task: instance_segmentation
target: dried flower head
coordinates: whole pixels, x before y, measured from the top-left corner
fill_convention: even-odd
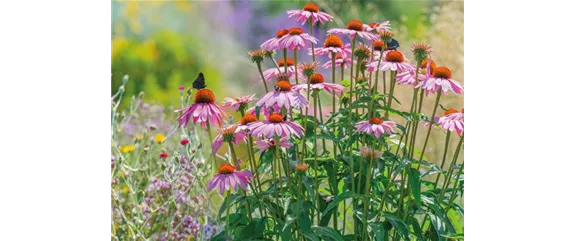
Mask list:
[[[248,52],[248,53],[251,57],[251,61],[254,63],[260,64],[264,59],[267,55],[269,53],[273,53],[270,51],[268,51],[264,49],[256,49],[258,50],[253,50]]]
[[[414,58],[416,62],[419,66],[422,65],[422,61],[428,58],[429,54],[432,52],[432,48],[428,44],[416,43],[416,42],[411,44],[411,49],[414,55]]]
[[[370,57],[371,53],[371,52],[368,46],[364,44],[361,43],[355,50],[353,55],[359,59],[367,59]]]
[[[303,63],[299,64],[299,68],[302,70],[303,75],[308,77],[314,75],[316,71],[316,66],[317,68],[318,64],[317,62],[306,62],[308,63]]]

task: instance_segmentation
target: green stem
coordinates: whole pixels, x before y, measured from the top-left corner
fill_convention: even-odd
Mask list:
[[[382,56],[381,56],[378,61],[377,67],[375,75],[375,79],[374,88],[372,92],[371,93],[371,99],[372,97],[371,104],[370,112],[369,116],[371,117],[374,117],[375,110],[374,105],[375,101],[375,97],[374,94],[377,93],[378,84],[379,70],[382,58]]]
[[[321,123],[325,123],[323,121],[323,118],[321,100],[319,97],[317,97],[318,101],[319,115],[319,119]],[[322,140],[322,144],[323,152],[324,154],[326,151],[326,142],[325,138],[320,139]],[[321,131],[322,133],[324,132],[322,131]]]
[[[228,142],[228,144],[230,148],[231,155],[234,163],[238,170],[240,170],[240,168],[235,150],[232,142]],[[253,219],[249,201],[246,198],[246,207],[249,214],[249,217],[251,221]],[[247,193],[246,190],[243,190],[245,196],[247,197]],[[254,191],[255,193],[255,190]]]
[[[371,156],[368,167],[367,172],[367,176],[365,192],[364,207],[363,215],[364,215],[363,219],[364,223],[363,228],[363,239],[364,241],[366,237],[367,239],[368,231],[367,233],[368,219],[369,204],[370,198],[370,190],[371,180],[373,161],[374,159],[372,154]],[[375,146],[371,145],[371,149],[374,153],[374,147]]]
[[[434,184],[434,188],[436,189],[445,163],[447,154],[448,152],[449,141],[451,132],[447,130],[445,142],[445,144],[443,156],[440,167],[440,171],[439,171],[435,181]]]
[[[396,75],[396,71],[390,71],[390,77],[391,75],[390,84],[390,89],[387,106],[390,110],[392,104],[393,98],[396,79],[395,77]],[[385,113],[385,118],[388,118],[388,108]]]
[[[430,135],[431,132],[433,127],[434,122],[435,121],[431,118],[435,116],[437,108],[439,104],[440,98],[442,94],[442,88],[439,88],[437,94],[436,102],[435,103],[431,117],[430,123],[428,130],[424,143],[423,148],[421,152],[418,165],[416,169],[418,170],[420,168],[421,162],[423,158]]]
[[[311,42],[312,49],[311,53],[312,51],[312,61],[315,62],[315,55],[314,44],[315,43]],[[309,21],[310,36],[313,36],[313,25],[312,21]]]
[[[294,49],[293,54],[294,54],[293,58],[294,57],[295,75],[296,84],[298,84],[298,74],[297,59],[297,49]]]
[[[314,149],[315,147],[314,154],[314,171],[315,187],[315,191],[316,195],[315,196],[316,205],[317,210],[320,210],[319,201],[320,203],[319,196],[319,190],[318,169],[318,162],[317,157],[318,159],[317,152],[318,154],[317,142],[317,138],[314,138]],[[314,135],[317,135],[317,97],[318,97],[317,93],[313,93],[314,103]],[[317,212],[317,226],[320,222],[320,214],[321,213]]]
[[[335,61],[336,55],[335,53],[331,53],[332,67],[332,83],[335,84],[336,80],[336,65]],[[332,114],[330,115],[334,115],[336,112],[336,99],[335,94],[333,94],[332,99],[333,106],[332,107]],[[336,157],[337,155],[337,146],[334,140],[333,141],[333,151],[334,155],[332,156]],[[334,131],[335,127],[334,129],[333,127],[333,133]]]
[[[350,58],[351,58],[350,67],[350,92],[349,103],[352,103],[353,93],[353,87],[354,83],[353,76],[353,60],[354,56],[353,55],[355,47],[356,41],[356,35],[355,35],[352,41],[351,53]],[[358,61],[357,63],[359,63]]]
[[[287,73],[287,66],[288,68],[287,59],[287,49],[285,48],[283,49],[284,63],[284,73]]]
[[[230,195],[230,191],[228,189],[226,192],[227,196],[226,205],[226,235],[229,240],[231,232],[229,227],[230,221],[229,222],[230,204],[230,199],[231,199]]]
[[[261,66],[261,63],[259,62],[257,62],[257,65],[259,73],[265,88],[266,93],[269,92],[268,87],[266,83],[267,82],[264,77]]]

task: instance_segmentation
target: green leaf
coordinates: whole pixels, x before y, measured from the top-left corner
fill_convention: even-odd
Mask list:
[[[335,197],[334,200],[329,203],[329,204],[322,213],[321,217],[328,215],[329,211],[334,208],[337,207],[338,203],[347,199],[353,196],[353,192],[349,191],[347,191]]]
[[[343,236],[338,232],[332,228],[329,227],[313,226],[312,229],[318,236],[323,238],[327,240],[340,241],[344,241]]]
[[[404,239],[409,240],[410,240],[409,235],[409,230],[408,226],[402,219],[398,217],[388,213],[384,213],[383,215],[386,219],[388,221],[392,224],[392,226],[396,228],[401,236],[403,236]]]
[[[292,237],[291,230],[293,228],[291,228],[293,224],[296,219],[296,217],[289,215],[288,217],[287,215],[286,221],[281,231],[281,234],[282,240],[291,240],[291,235]],[[241,240],[243,239],[238,239]]]
[[[319,237],[314,233],[309,231],[307,232],[303,232],[303,236],[304,236],[306,240],[313,241],[320,241]]]
[[[350,85],[350,80],[342,80],[340,83],[341,85],[345,87],[349,87]]]
[[[438,235],[438,239],[439,241],[443,241],[445,240],[444,236],[446,233],[446,225],[439,217],[432,213],[429,214],[432,225],[434,229]]]
[[[376,241],[384,241],[386,236],[386,232],[387,232],[384,227],[384,224],[381,222],[376,222],[371,224],[373,230],[375,234]]]
[[[418,170],[414,168],[410,168],[408,174],[409,177],[408,180],[409,181],[416,205],[419,207],[421,206],[421,190],[420,173]]]
[[[411,225],[413,227],[413,231],[416,236],[418,240],[425,240],[424,237],[423,232],[419,224],[417,219],[415,217],[411,216],[409,218],[407,223]]]

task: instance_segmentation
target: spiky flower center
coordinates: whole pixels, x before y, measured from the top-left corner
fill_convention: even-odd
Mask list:
[[[268,51],[267,51],[263,49],[256,49],[258,50],[253,50],[248,52],[251,57],[252,62],[257,63],[261,63],[266,55]]]
[[[370,57],[371,53],[369,47],[363,44],[361,44],[355,49],[354,56],[355,56],[360,59],[367,59]]]
[[[386,42],[387,42],[392,39],[392,38],[394,35],[394,33],[384,30],[383,30],[380,35],[381,40],[382,40]]]
[[[332,47],[341,48],[343,45],[343,41],[338,36],[334,35],[328,35],[324,43],[324,47]]]
[[[293,59],[289,58],[287,58],[287,66],[293,66],[295,62],[294,61]],[[278,61],[278,66],[280,67],[284,67],[285,62],[283,58]]]
[[[346,26],[346,29],[358,31],[363,31],[363,23],[361,21],[357,20],[352,20],[348,22]]]
[[[245,114],[243,118],[241,119],[241,123],[242,125],[246,125],[250,123],[258,121],[257,117],[255,115],[251,114]]]
[[[392,50],[386,54],[385,59],[386,62],[392,62],[401,63],[405,61],[403,54],[400,51]]]
[[[381,40],[377,40],[373,42],[373,46],[374,50],[380,51],[382,50],[384,46],[384,42]]]
[[[300,28],[294,27],[296,28],[291,28],[289,31],[289,35],[301,35],[303,32],[304,31]]]
[[[234,166],[227,163],[223,164],[218,168],[218,173],[221,174],[230,174],[234,173],[236,168]]]
[[[315,73],[315,74],[311,76],[310,81],[311,85],[312,84],[324,83],[324,77],[319,73]]]
[[[316,5],[312,3],[306,3],[308,4],[304,5],[303,10],[311,12],[317,12],[319,11],[319,7]]]
[[[436,63],[434,61],[427,58],[428,59],[424,59],[421,64],[420,68],[422,69],[426,69],[429,63],[429,59],[430,61],[430,70],[431,74],[433,74],[435,69],[436,69]]]
[[[284,122],[283,115],[282,115],[278,113],[272,113],[274,114],[270,114],[268,118],[269,122],[274,123],[280,123]]]
[[[283,80],[276,82],[275,86],[277,91],[291,91],[292,86],[289,81],[286,81]]]
[[[295,170],[298,172],[304,172],[308,170],[309,166],[309,165],[304,163],[300,163],[295,165]]]
[[[280,29],[278,32],[277,30],[276,37],[278,39],[288,34],[289,32],[289,30],[284,29]]]
[[[237,129],[237,125],[232,125],[234,126],[230,126],[224,129],[222,129],[221,133],[224,141],[226,142],[230,142],[234,141],[235,137],[235,133]]]
[[[381,118],[375,117],[373,117],[369,119],[369,122],[370,124],[379,125],[383,123],[383,120]]]
[[[212,91],[208,89],[201,89],[197,91],[195,95],[195,103],[215,103],[215,97]]]
[[[457,113],[458,111],[454,109],[449,109],[445,111],[444,111],[443,115],[445,116],[450,114]]]
[[[372,28],[375,28],[380,26],[380,24],[375,22],[371,23],[368,25]]]
[[[451,71],[448,68],[444,67],[439,67],[435,69],[433,75],[435,78],[439,78],[450,79],[452,75]]]

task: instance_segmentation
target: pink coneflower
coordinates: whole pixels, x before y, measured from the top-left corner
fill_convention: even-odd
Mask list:
[[[246,190],[246,184],[250,183],[253,176],[251,172],[247,171],[237,171],[233,165],[225,163],[221,165],[218,169],[218,173],[214,175],[212,179],[208,183],[207,187],[207,191],[210,191],[219,186],[220,193],[223,194],[228,190],[232,190],[237,191],[239,186],[244,190]]]
[[[454,109],[450,109],[444,112],[444,116],[442,117],[438,120],[438,124],[444,129],[450,131],[455,131],[460,135],[462,134],[464,127],[464,107],[461,112],[458,112]]]
[[[358,20],[350,20],[347,25],[345,29],[338,28],[334,28],[327,31],[327,33],[332,34],[346,35],[351,39],[352,39],[357,35],[362,38],[371,41],[377,40],[380,37],[376,35],[365,31],[362,22]]]
[[[437,67],[433,72],[431,77],[424,81],[422,81],[415,87],[422,87],[425,92],[425,96],[428,96],[429,93],[436,93],[440,87],[442,90],[442,94],[445,95],[447,94],[449,90],[458,95],[462,93],[463,89],[462,85],[455,81],[451,79],[452,73],[448,68],[444,67]]]
[[[286,36],[289,32],[289,30],[283,29],[279,29],[281,30],[277,31],[276,36],[266,41],[262,44],[261,43],[260,47],[268,51],[273,51],[280,50],[278,47],[278,43],[280,39]]]
[[[350,65],[351,61],[350,54],[344,55],[340,53],[335,56],[335,65],[336,67],[340,67],[342,65],[345,69]],[[323,68],[331,68],[332,66],[332,60],[329,60],[322,65]],[[353,61],[353,63],[356,63],[356,61]]]
[[[374,23],[368,24],[363,24],[363,28],[364,30],[369,32],[378,33],[384,30],[385,31],[389,31],[390,29],[389,24],[390,26],[390,21],[385,21],[381,23],[372,22]]]
[[[216,155],[214,154],[220,149],[224,142],[232,143],[233,144],[237,145],[241,143],[246,141],[247,133],[244,128],[238,128],[238,124],[233,124],[233,125],[221,128],[220,130],[220,134],[214,138],[212,145],[212,155]]]
[[[275,90],[268,93],[263,96],[256,104],[256,106],[261,106],[268,109],[272,107],[274,111],[279,112],[283,106],[288,110],[292,107],[300,107],[307,106],[308,102],[304,96],[292,90],[292,85],[287,81],[278,81],[275,85]]]
[[[284,120],[284,116],[278,113],[274,113],[269,116],[267,120],[263,121],[256,122],[249,124],[249,129],[251,130],[251,134],[258,137],[263,135],[266,137],[272,137],[277,134],[280,137],[288,137],[292,134],[297,137],[301,137],[304,131],[303,127],[298,124],[294,122]]]
[[[303,8],[302,10],[290,10],[286,12],[289,14],[287,18],[296,17],[296,21],[301,21],[303,26],[310,17],[313,24],[314,24],[318,21],[319,21],[323,24],[327,21],[332,21],[333,17],[330,15],[324,12],[320,12],[318,6],[312,3],[307,3]]]
[[[440,118],[439,116],[435,116],[432,118],[432,123],[434,124],[438,123],[438,122]],[[432,124],[431,123],[431,122],[429,122],[425,121],[424,126],[427,127]],[[433,126],[436,127],[436,126],[437,125]]]
[[[255,100],[254,96],[256,95],[254,94],[251,95],[243,96],[235,98],[225,97],[224,99],[224,103],[220,106],[225,108],[229,108],[235,111],[240,110],[245,110],[247,107],[249,102],[251,102]]]
[[[418,77],[419,82],[427,80],[431,75],[436,67],[436,65],[434,61],[429,59],[424,59],[419,70]],[[411,70],[400,73],[396,75],[396,83],[399,84],[404,84],[415,85],[418,83],[415,78],[415,69],[411,69]]]
[[[324,47],[321,47],[315,48],[315,54],[317,55],[321,55],[334,53],[337,54],[339,53],[347,55],[351,54],[351,52],[350,48],[344,48],[343,41],[336,35],[328,35],[324,43]],[[312,55],[312,49],[309,49],[309,55]],[[346,45],[350,47],[350,44]]]
[[[194,104],[184,108],[176,110],[176,112],[183,112],[177,119],[179,122],[179,127],[186,127],[189,122],[191,117],[193,116],[193,124],[199,122],[203,128],[207,128],[207,122],[221,126],[222,122],[222,119],[225,115],[224,110],[219,106],[215,104],[215,97],[212,91],[208,89],[201,89],[196,92],[194,100],[195,100]]]
[[[307,44],[305,43],[307,42],[311,42],[315,44],[317,43],[318,39],[308,34],[303,32],[304,31],[300,28],[291,28],[288,33],[289,34],[285,36],[280,39],[278,43],[278,49],[287,49],[290,51],[292,51],[296,49],[305,48]]]
[[[279,68],[274,67],[268,69],[263,72],[264,78],[267,82],[275,78],[282,73],[284,73],[284,69],[285,63],[284,59],[279,59],[278,64]],[[287,58],[286,65],[287,63],[287,73],[289,78],[294,76],[295,71],[294,60],[290,58]]]
[[[403,55],[400,51],[394,50],[390,50],[392,51],[387,51],[383,53],[383,58],[379,67],[378,62],[372,61],[367,67],[369,72],[375,71],[378,65],[380,70],[384,71],[389,70],[402,72],[411,70],[415,68],[413,65],[406,63]]]
[[[359,150],[362,156],[368,159],[372,159],[376,160],[379,159],[383,152],[371,149],[371,148],[364,146],[362,147],[360,147]]]
[[[338,84],[328,83],[324,82],[324,77],[319,73],[314,73],[316,74],[312,75],[309,81],[311,85],[309,85],[312,90],[321,90],[325,89],[328,92],[333,95],[339,95],[339,97],[344,89],[344,87]],[[308,86],[308,84],[307,83],[303,83],[293,87],[294,91],[299,91],[303,89],[307,90]]]
[[[357,123],[356,125],[357,131],[361,133],[365,133],[369,134],[374,133],[377,138],[382,134],[391,134],[396,132],[392,129],[396,126],[396,123],[391,121],[384,121],[380,118],[376,117],[373,117],[367,121],[362,121]]]
[[[181,139],[180,143],[183,147],[184,146],[188,144],[190,142],[189,139],[186,138],[182,140]]]
[[[267,150],[275,150],[272,148],[275,148],[275,140],[274,138],[270,138],[265,140],[260,140],[256,141],[256,145],[258,146],[259,150],[258,149],[258,154],[260,154]],[[287,138],[281,138],[279,142],[279,147],[290,148],[293,144],[289,142],[289,139]]]

